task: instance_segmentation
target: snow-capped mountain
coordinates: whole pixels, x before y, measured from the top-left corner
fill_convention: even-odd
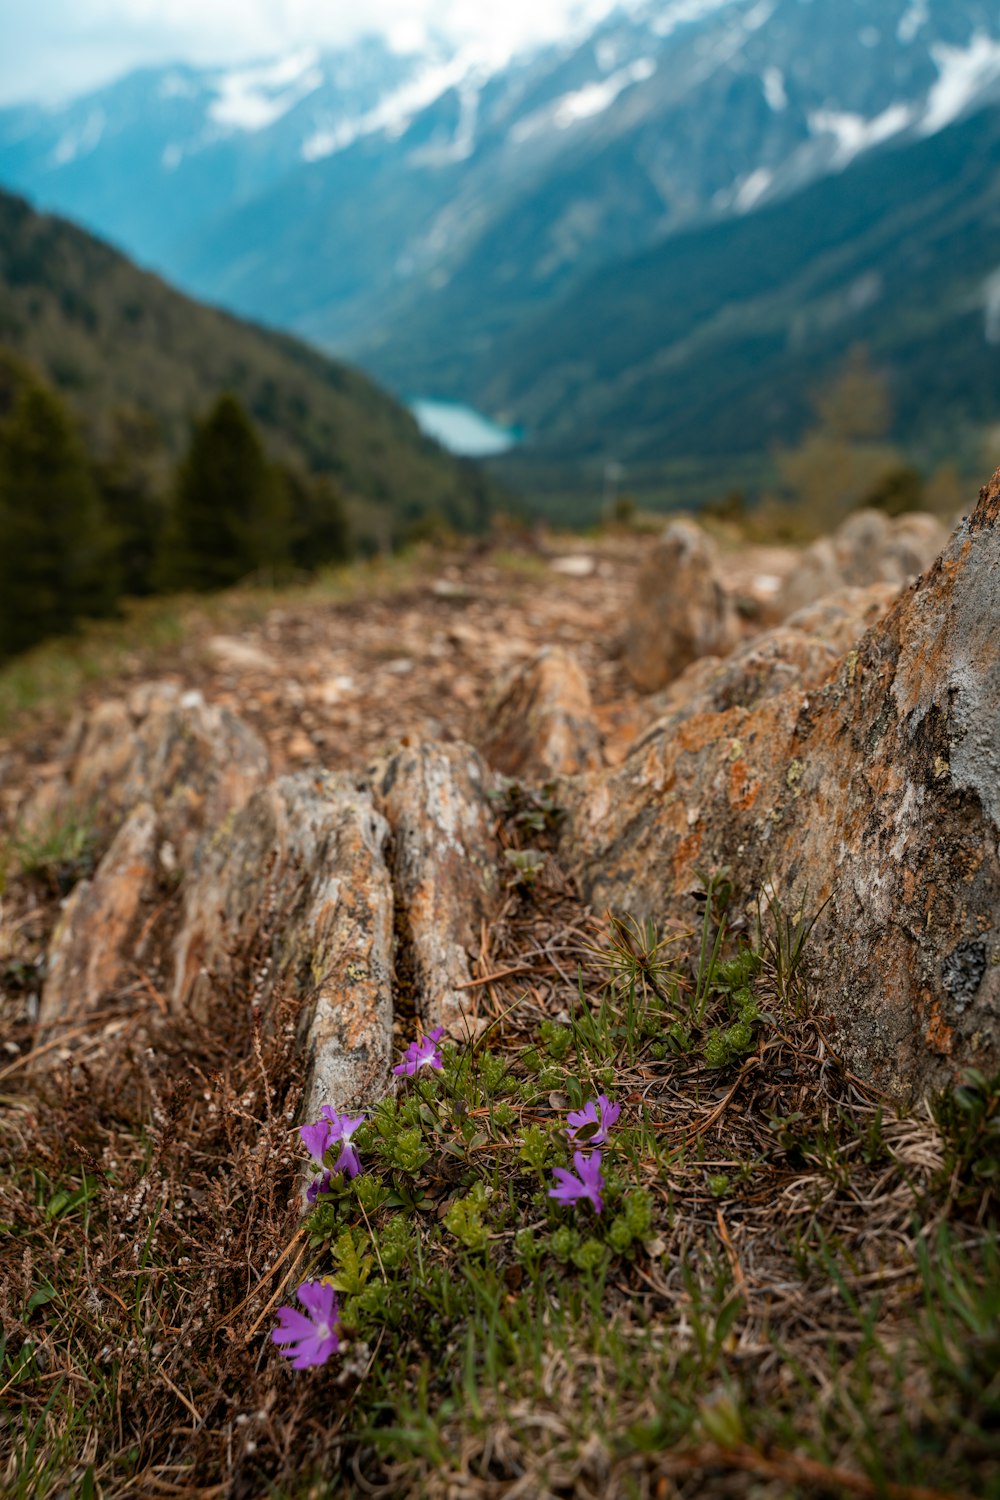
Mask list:
[[[269,189],[305,162],[324,155],[333,143],[346,141],[376,110],[430,68],[432,60],[396,54],[375,37],[344,53],[322,56],[313,49],[239,68],[207,69],[183,65],[141,70],[61,108],[22,108],[0,111],[0,182],[31,194],[41,205],[68,214],[165,272],[174,271],[176,259],[215,219]]]
[[[931,140],[1000,95],[1000,14],[994,0],[632,0],[613,9],[595,2],[598,19],[542,49],[509,59],[458,49],[439,39],[423,53],[401,55],[376,38],[333,55],[307,52],[239,69],[173,68],[142,72],[60,109],[0,110],[0,180],[83,222],[199,295],[353,355],[402,393],[505,400],[530,425],[511,372],[535,361],[531,384],[541,404],[558,405],[558,389],[546,389],[546,346],[536,338],[541,316],[590,285],[612,285],[615,268],[699,226],[741,222],[879,154]],[[613,367],[617,327],[604,323],[601,332]],[[625,300],[620,315],[642,324],[647,314]]]
[[[375,37],[337,54],[306,51],[253,66],[213,70],[181,66],[139,72],[62,108],[0,110],[0,180],[95,229],[199,293],[333,342],[374,347],[391,332],[382,313],[469,273],[485,296],[534,300],[620,253],[631,252],[698,218],[747,212],[893,139],[938,130],[1000,86],[1000,15],[991,0],[633,0],[560,44],[512,61],[455,49],[440,39],[423,55],[400,55]]]

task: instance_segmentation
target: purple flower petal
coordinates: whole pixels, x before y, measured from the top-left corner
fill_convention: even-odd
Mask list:
[[[567,1115],[568,1133],[571,1138],[591,1146],[600,1146],[607,1142],[609,1131],[617,1121],[621,1113],[621,1106],[611,1102],[607,1095],[602,1093],[597,1099],[588,1101],[582,1110],[571,1112]]]
[[[310,1337],[315,1333],[315,1327],[308,1317],[296,1309],[286,1305],[278,1308],[278,1327],[272,1331],[272,1340],[277,1343],[288,1342]]]
[[[594,1152],[588,1156],[578,1150],[574,1155],[574,1164],[578,1176],[563,1168],[553,1168],[553,1174],[557,1185],[549,1190],[548,1196],[559,1201],[574,1204],[585,1198],[591,1202],[596,1213],[600,1214],[603,1209],[602,1193],[604,1184],[601,1172],[601,1152]]]
[[[343,1172],[348,1179],[354,1179],[362,1170],[360,1159],[356,1148],[347,1143],[343,1149],[334,1167],[334,1172]]]
[[[349,1144],[353,1135],[367,1117],[364,1113],[354,1117],[340,1113],[328,1106],[324,1106],[320,1113],[328,1124],[330,1129],[329,1145],[338,1142]]]
[[[311,1315],[332,1322],[339,1321],[337,1291],[325,1280],[303,1282],[297,1292],[298,1299]]]
[[[324,1162],[324,1155],[330,1143],[330,1127],[328,1123],[322,1120],[315,1123],[299,1126],[299,1134],[311,1157],[318,1165],[323,1166]]]
[[[391,1070],[396,1076],[414,1076],[421,1067],[429,1066],[437,1070],[443,1069],[443,1057],[437,1044],[443,1034],[443,1027],[438,1026],[426,1033],[422,1039],[412,1042],[403,1054],[403,1060]]]
[[[570,1112],[567,1117],[569,1135],[589,1140],[594,1138],[600,1129],[600,1122],[596,1103],[592,1099],[579,1111]]]
[[[278,1345],[283,1356],[290,1359],[294,1368],[301,1369],[323,1364],[339,1347],[339,1311],[335,1291],[327,1282],[303,1282],[297,1290],[298,1301],[307,1309],[308,1317],[289,1305],[278,1308],[278,1324],[271,1332],[271,1340]]]

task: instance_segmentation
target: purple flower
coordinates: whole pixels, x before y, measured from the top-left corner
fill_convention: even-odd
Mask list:
[[[325,1153],[331,1141],[330,1128],[329,1123],[323,1119],[315,1123],[299,1126],[299,1133],[302,1140],[311,1157],[319,1166],[323,1167]]]
[[[293,1369],[301,1369],[324,1364],[339,1348],[338,1328],[340,1319],[336,1294],[332,1286],[322,1281],[306,1281],[299,1286],[297,1293],[298,1300],[306,1310],[305,1314],[290,1306],[283,1306],[278,1309],[278,1326],[272,1331],[271,1338],[274,1344],[290,1346],[281,1349],[282,1356],[292,1360]]]
[[[554,1168],[553,1173],[557,1185],[549,1190],[548,1196],[562,1202],[575,1204],[585,1198],[591,1201],[596,1213],[600,1214],[603,1208],[602,1191],[605,1183],[601,1174],[601,1154],[598,1150],[590,1155],[576,1151],[573,1160],[578,1176],[563,1168]]]
[[[598,1097],[596,1101],[590,1099],[580,1111],[570,1112],[567,1117],[570,1137],[579,1143],[591,1146],[601,1146],[607,1142],[609,1132],[620,1116],[621,1106],[610,1101],[607,1095],[602,1093]]]
[[[358,1153],[351,1143],[354,1134],[367,1117],[363,1114],[355,1117],[339,1113],[330,1106],[324,1106],[321,1111],[321,1119],[313,1124],[299,1127],[300,1136],[313,1159],[320,1167],[325,1167],[326,1154],[334,1144],[341,1144],[342,1151],[331,1171],[343,1173],[352,1180],[362,1169]],[[308,1202],[314,1202],[318,1194],[329,1192],[331,1170],[326,1170],[321,1181],[314,1182],[307,1191]]]
[[[306,1196],[308,1202],[313,1205],[319,1196],[329,1194],[332,1174],[330,1170],[325,1170],[321,1177],[314,1179],[307,1189]]]
[[[401,1076],[414,1076],[421,1067],[429,1066],[439,1070],[443,1068],[443,1058],[438,1043],[443,1033],[443,1027],[439,1026],[427,1032],[421,1040],[412,1042],[404,1053],[402,1062],[392,1069],[393,1074]]]
[[[355,1178],[362,1170],[359,1156],[357,1150],[351,1144],[345,1144],[333,1168],[334,1172],[343,1172],[349,1180]]]
[[[355,1117],[339,1113],[330,1106],[324,1106],[321,1110],[321,1115],[330,1127],[329,1145],[339,1141],[349,1146],[353,1136],[366,1118],[365,1113]]]

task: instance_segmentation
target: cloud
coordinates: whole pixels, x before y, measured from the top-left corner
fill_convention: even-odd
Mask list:
[[[380,32],[398,51],[419,48],[433,32],[465,44],[477,44],[499,60],[518,48],[557,36],[577,19],[608,11],[613,0],[506,0],[499,6],[484,5],[482,0],[365,0],[362,6],[344,0],[46,0],[34,5],[2,0],[4,45],[0,52],[0,101],[25,99],[52,100],[99,85],[134,66],[185,61],[203,65],[245,61],[308,45],[324,47],[342,45],[363,33]]]

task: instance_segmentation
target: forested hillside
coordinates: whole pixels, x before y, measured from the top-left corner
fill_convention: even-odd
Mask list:
[[[452,458],[422,434],[408,412],[364,376],[288,337],[268,332],[189,299],[93,237],[59,219],[35,213],[25,200],[0,192],[0,344],[24,360],[66,397],[81,423],[88,448],[100,458],[136,444],[135,425],[142,425],[149,462],[163,480],[188,443],[192,424],[223,391],[233,393],[260,428],[271,457],[305,472],[330,476],[350,504],[358,533],[383,546],[399,540],[417,523],[433,515],[461,528],[477,528],[489,512],[490,488],[477,470]]]

